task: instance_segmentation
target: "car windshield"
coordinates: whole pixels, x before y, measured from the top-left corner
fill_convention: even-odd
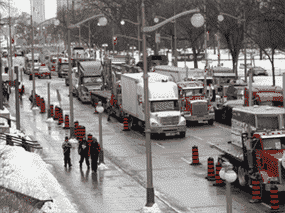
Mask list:
[[[101,77],[84,77],[83,80],[83,84],[92,83],[102,83],[103,81]]]
[[[175,111],[179,110],[179,108],[178,101],[176,100],[169,101],[169,100],[167,101],[152,101],[151,104],[151,112],[155,112],[168,111]]]
[[[47,68],[41,68],[40,71],[45,72],[49,72],[49,69]]]

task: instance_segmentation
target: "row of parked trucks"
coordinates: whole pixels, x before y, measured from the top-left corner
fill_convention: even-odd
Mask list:
[[[243,86],[243,98],[233,101],[225,101],[220,104],[224,105],[231,104],[231,141],[225,142],[215,142],[211,143],[212,147],[218,149],[222,153],[218,159],[218,163],[231,162],[238,177],[237,182],[240,186],[254,188],[253,181],[259,180],[261,195],[263,197],[266,191],[270,191],[272,185],[277,186],[279,191],[285,191],[285,157],[283,153],[285,149],[285,113],[283,109],[277,106],[282,106],[282,89],[279,87],[267,86],[256,86],[252,87],[252,101],[255,106],[249,106],[249,86]],[[219,110],[205,95],[205,85],[200,81],[192,77],[190,72],[185,76],[171,76],[166,72],[160,73],[161,67],[156,67],[155,71],[149,73],[149,88],[150,118],[151,132],[157,134],[173,135],[177,134],[185,138],[186,126],[186,120],[195,121],[207,121],[211,124],[215,117],[214,111]],[[103,64],[100,62],[82,62],[78,63],[78,85],[85,89],[85,94],[95,107],[101,101],[106,110],[111,104],[111,110],[121,119],[127,117],[129,128],[139,127],[143,129],[145,124],[144,103],[144,89],[143,74],[139,69],[135,74],[132,70],[127,71],[121,67],[112,65],[111,60],[106,60]],[[102,78],[98,81],[93,81],[93,87],[84,82],[84,78],[89,78],[91,77],[95,79]],[[223,100],[228,82],[223,84],[221,96]],[[87,72],[87,67],[93,67],[93,75],[91,76],[92,71]],[[237,83],[237,87],[241,87],[241,83]],[[210,85],[206,90],[212,90]],[[219,96],[219,91],[217,91],[215,96]],[[214,91],[218,87],[213,87]],[[188,77],[192,78],[189,82]]]

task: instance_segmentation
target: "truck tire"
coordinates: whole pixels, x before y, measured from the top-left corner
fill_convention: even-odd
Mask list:
[[[130,130],[134,127],[133,124],[133,119],[130,115],[128,118],[128,129]]]
[[[243,187],[247,185],[248,181],[248,178],[246,170],[245,171],[244,167],[240,166],[238,168],[238,173],[237,171],[238,175],[237,173],[238,179],[237,177],[239,184],[239,185]]]
[[[180,132],[180,136],[179,134],[180,138],[185,138],[186,134],[186,132]]]
[[[214,121],[213,119],[209,120],[208,123],[209,125],[213,125]]]

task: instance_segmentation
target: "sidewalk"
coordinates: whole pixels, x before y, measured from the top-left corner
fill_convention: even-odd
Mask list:
[[[80,170],[78,165],[79,157],[75,146],[72,150],[71,156],[73,167],[70,169],[64,169],[63,164],[63,157],[61,145],[64,140],[64,136],[70,131],[64,130],[56,124],[46,122],[46,113],[40,115],[39,110],[35,111],[30,110],[30,104],[27,95],[23,99],[23,104],[20,108],[21,112],[21,124],[25,133],[30,136],[32,140],[36,140],[42,145],[43,149],[39,154],[46,163],[51,165],[49,169],[62,187],[58,190],[53,190],[52,196],[61,211],[66,213],[73,212],[117,213],[130,212],[153,212],[170,213],[175,212],[155,196],[155,205],[151,208],[146,208],[146,189],[116,166],[111,160],[105,157],[105,166],[100,165],[96,175],[87,169],[85,164],[83,164],[83,170]],[[9,111],[14,118],[15,116],[15,99],[13,90],[11,95]],[[51,190],[53,184],[48,184]]]

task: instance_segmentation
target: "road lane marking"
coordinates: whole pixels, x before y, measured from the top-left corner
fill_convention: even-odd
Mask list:
[[[188,161],[183,157],[181,157],[182,160],[188,164],[190,164],[192,163]]]
[[[194,138],[201,140],[203,140],[203,139],[197,136],[195,136],[193,135]]]
[[[165,149],[165,147],[157,143],[155,144],[160,147]]]

